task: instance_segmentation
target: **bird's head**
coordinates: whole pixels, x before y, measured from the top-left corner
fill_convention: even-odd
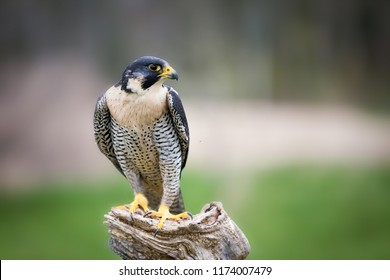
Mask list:
[[[154,85],[158,85],[161,86],[166,79],[173,79],[178,80],[178,75],[176,71],[164,60],[156,57],[150,56],[144,56],[137,59],[128,65],[123,73],[121,81],[121,89],[127,92],[131,92],[141,94]]]

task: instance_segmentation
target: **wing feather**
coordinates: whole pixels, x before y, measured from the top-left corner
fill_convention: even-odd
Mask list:
[[[190,138],[189,133],[189,129],[184,109],[182,103],[178,94],[173,88],[168,87],[168,91],[167,98],[169,110],[171,116],[177,133],[179,138],[182,154],[182,163],[181,170],[185,167],[188,155]]]
[[[95,141],[98,147],[103,154],[111,161],[121,174],[125,176],[116,157],[113,146],[112,138],[111,123],[111,116],[107,105],[106,100],[105,94],[103,94],[97,101],[94,114],[94,133]]]

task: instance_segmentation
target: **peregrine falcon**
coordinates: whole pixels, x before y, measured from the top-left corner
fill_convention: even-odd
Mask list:
[[[117,84],[108,89],[97,101],[94,116],[94,136],[99,149],[127,179],[131,185],[134,192],[134,201],[130,204],[129,209],[132,218],[137,207],[141,207],[150,217],[160,218],[155,234],[161,229],[166,219],[176,220],[190,218],[191,214],[185,211],[180,186],[180,177],[187,160],[189,145],[189,129],[182,103],[177,92],[163,83],[167,79],[178,80],[178,74],[165,60],[150,56],[143,56],[130,63],[126,68]]]

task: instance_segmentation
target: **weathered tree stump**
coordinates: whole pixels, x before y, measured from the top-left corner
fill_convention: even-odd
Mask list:
[[[158,220],[145,217],[141,209],[134,213],[132,220],[128,211],[116,208],[112,208],[110,212],[104,216],[106,219],[104,223],[109,227],[111,249],[123,259],[194,259],[198,260],[225,259],[245,259],[249,253],[250,247],[248,240],[243,233],[238,227],[230,218],[224,210],[221,202],[213,202],[204,206],[200,213],[194,216],[192,220],[183,220],[177,221],[165,220],[162,230],[161,229],[155,237],[154,233],[157,227]]]

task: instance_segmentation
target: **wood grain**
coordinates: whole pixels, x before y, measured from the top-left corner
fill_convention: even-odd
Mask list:
[[[144,217],[141,209],[137,210],[132,219],[128,211],[116,208],[112,208],[110,212],[105,215],[105,224],[109,229],[111,249],[123,259],[176,259],[180,260],[189,259],[201,260],[224,259],[245,259],[249,253],[250,249],[249,243],[243,232],[239,228],[223,209],[222,203],[218,202],[212,202],[205,205],[199,214],[195,215],[192,220],[187,220],[173,221],[167,220],[156,236],[153,235],[157,227],[158,220]]]

